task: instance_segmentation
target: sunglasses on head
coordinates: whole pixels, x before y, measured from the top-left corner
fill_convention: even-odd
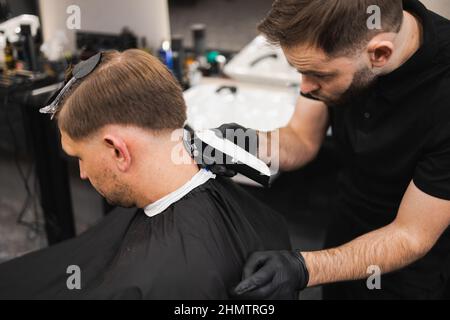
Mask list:
[[[40,109],[40,113],[47,114],[51,114],[51,119],[53,119],[56,114],[61,106],[60,104],[63,99],[67,93],[76,82],[76,81],[84,78],[93,72],[98,65],[100,64],[102,56],[101,52],[86,60],[81,62],[75,66],[72,72],[72,76],[70,80],[65,84],[63,88],[56,92],[50,99],[51,103],[45,107]]]

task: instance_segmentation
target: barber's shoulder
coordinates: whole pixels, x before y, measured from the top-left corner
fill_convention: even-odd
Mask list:
[[[438,29],[438,39],[439,45],[438,56],[443,63],[449,65],[450,65],[450,21],[448,21],[448,24],[439,31]]]
[[[423,120],[426,121],[428,118],[430,127],[429,128],[430,132],[434,132],[436,131],[442,132],[442,128],[449,127],[444,130],[450,134],[450,130],[448,130],[450,127],[450,65],[449,65],[447,73],[443,76],[441,80],[435,83],[436,89],[436,93],[433,98],[429,100]]]

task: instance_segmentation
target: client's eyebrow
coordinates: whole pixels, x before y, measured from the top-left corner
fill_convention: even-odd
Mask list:
[[[62,146],[62,150],[70,157],[75,157],[67,151],[64,147],[65,146]]]
[[[69,152],[68,151],[65,146],[62,140],[62,137],[61,139],[61,147],[64,152],[70,157],[77,157]]]

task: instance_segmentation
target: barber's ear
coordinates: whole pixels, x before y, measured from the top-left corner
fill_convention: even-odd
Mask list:
[[[369,43],[368,48],[368,52],[370,60],[374,68],[382,68],[387,64],[393,53],[394,47],[392,42],[388,41],[378,41],[374,40]]]
[[[119,170],[123,172],[128,171],[131,165],[131,156],[127,145],[123,139],[110,135],[108,135],[103,138],[103,140],[106,146],[110,149],[111,155],[114,159],[116,163]]]

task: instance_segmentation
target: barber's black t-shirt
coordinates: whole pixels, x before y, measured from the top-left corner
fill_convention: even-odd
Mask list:
[[[358,236],[391,223],[396,217],[402,199],[411,181],[424,193],[440,199],[450,200],[450,21],[428,10],[417,0],[404,1],[404,9],[419,18],[423,26],[423,45],[408,61],[395,71],[379,78],[370,93],[353,101],[348,105],[329,108],[334,136],[342,161],[342,170],[339,176],[339,193],[338,218],[341,222],[340,230],[333,230],[328,242],[329,245],[338,245],[353,239]],[[427,257],[427,268],[442,268],[443,261],[450,256],[450,238],[447,231],[438,244]]]

